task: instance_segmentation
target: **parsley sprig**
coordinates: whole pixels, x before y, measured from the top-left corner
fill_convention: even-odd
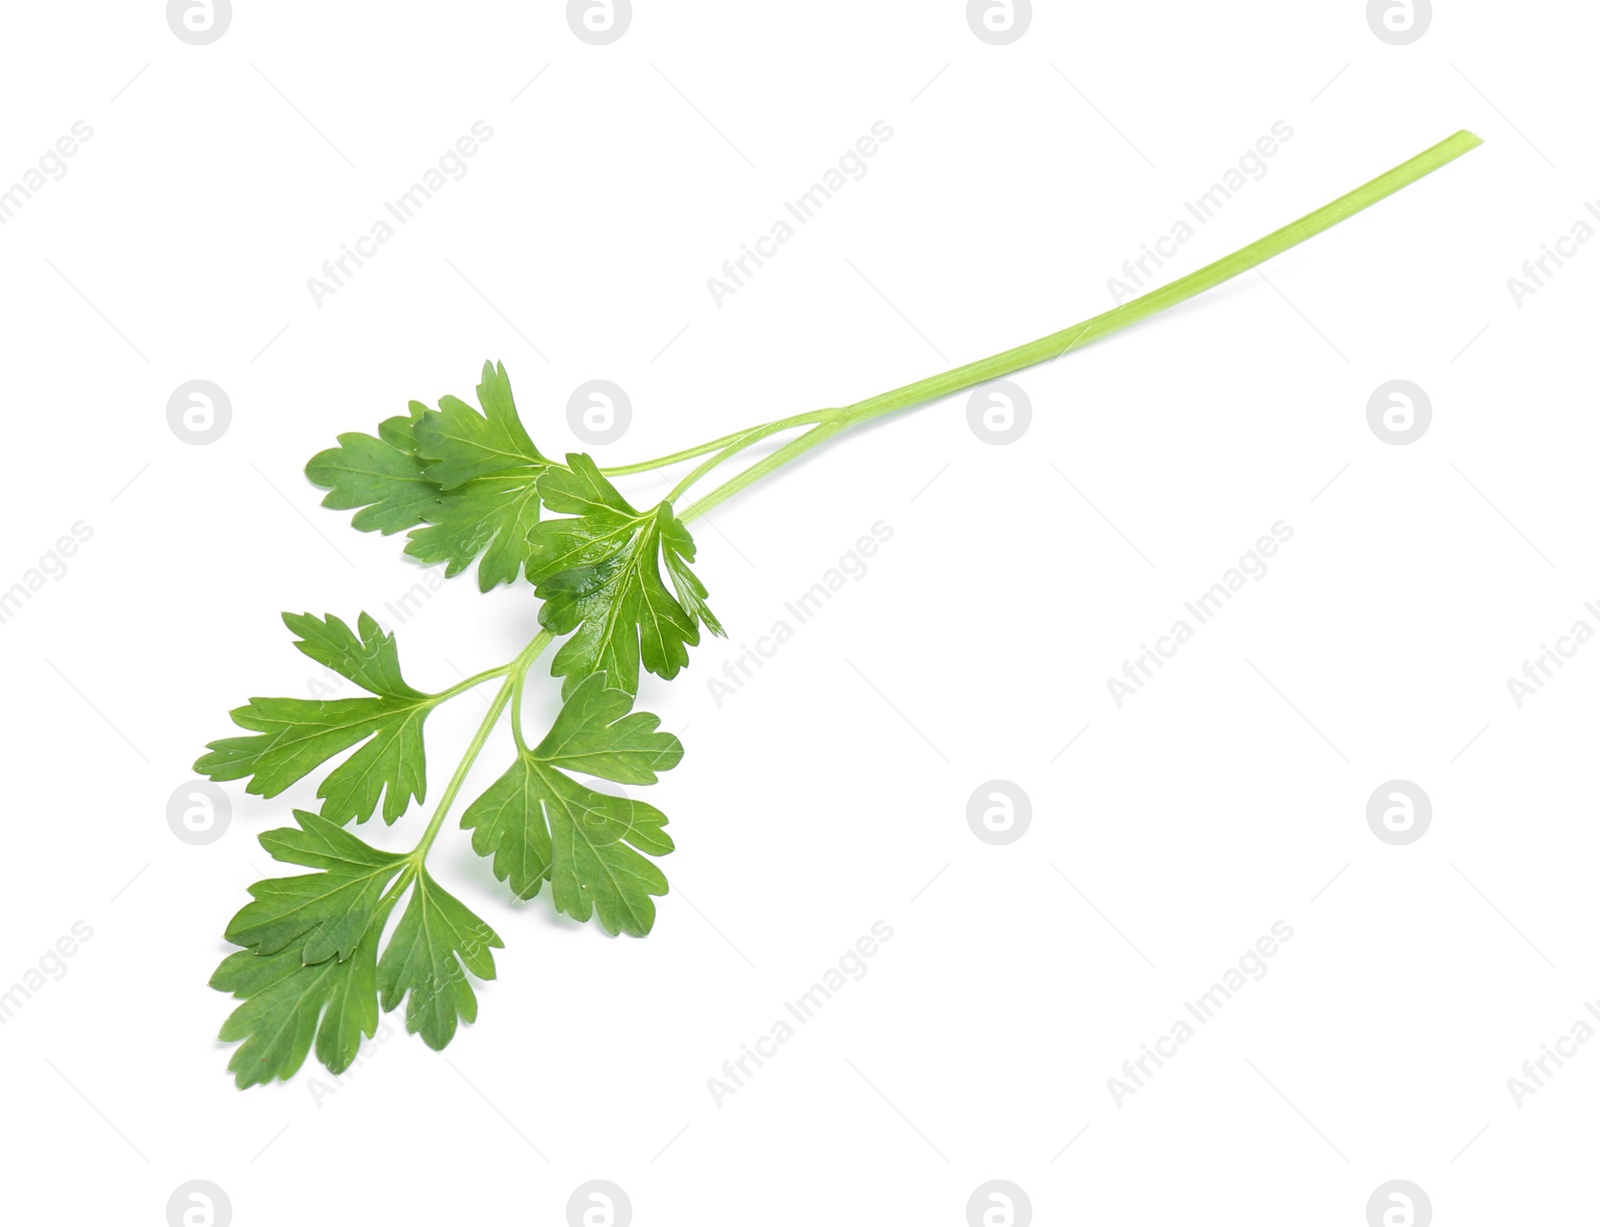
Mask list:
[[[640,787],[679,764],[684,748],[654,715],[633,710],[641,669],[669,681],[686,667],[703,631],[724,634],[698,573],[690,523],[788,464],[858,425],[1062,356],[1237,276],[1436,170],[1481,142],[1462,131],[1347,195],[1199,271],[1058,333],[845,407],[794,414],[661,457],[606,469],[581,452],[555,461],[538,450],[521,420],[504,365],[485,364],[475,407],[451,396],[380,423],[376,434],[348,433],[306,465],[328,508],[351,511],[358,531],[407,534],[405,553],[454,577],[476,563],[479,587],[530,584],[540,628],[513,660],[437,692],[420,690],[402,674],[395,638],[364,612],[353,627],[333,615],[284,614],[299,651],[354,683],[365,695],[330,699],[254,698],[230,714],[245,734],[212,742],[195,769],[216,781],[247,779],[246,791],[271,798],[337,759],[317,786],[318,811],[293,810],[295,826],[266,831],[259,840],[276,862],[310,871],[258,881],[225,933],[238,949],[220,964],[210,983],[241,1001],[222,1026],[221,1039],[240,1042],[229,1064],[240,1088],[293,1076],[311,1051],[335,1074],[348,1068],[384,1013],[405,1005],[406,1028],[439,1050],[478,1012],[473,982],[494,979],[499,935],[428,873],[427,858],[491,733],[510,710],[513,760],[459,818],[475,849],[518,899],[547,893],[555,910],[615,934],[647,935],[668,885],[656,859],[673,851],[666,815],[650,804],[591,788],[579,775]],[[492,681],[500,684],[411,851],[380,851],[346,828],[378,813],[391,825],[427,797],[424,723],[438,706]],[[523,698],[534,661],[562,637],[549,671],[562,680],[563,705],[543,738],[532,743],[522,726]],[[611,480],[700,460],[656,506],[634,507]],[[689,490],[758,443],[798,430],[787,442],[678,510]]]

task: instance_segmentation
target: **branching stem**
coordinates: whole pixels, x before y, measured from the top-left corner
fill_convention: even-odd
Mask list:
[[[408,858],[418,872],[421,868],[449,810],[492,731],[520,686],[530,666],[554,637],[550,631],[541,630],[512,662],[502,668],[480,677],[504,674],[505,679],[446,786],[427,828]],[[520,744],[522,735],[517,728],[516,735]]]

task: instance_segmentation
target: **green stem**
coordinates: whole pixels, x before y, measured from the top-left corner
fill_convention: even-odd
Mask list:
[[[1482,140],[1464,129],[1413,158],[1305,216],[1215,262],[1111,310],[1034,341],[862,401],[841,410],[824,411],[819,425],[691,504],[679,517],[683,522],[695,519],[838,433],[885,414],[926,403],[1064,355],[1165,310],[1252,269],[1417,181],[1481,144]]]
[[[512,678],[512,695],[511,728],[515,744],[519,752],[523,754],[529,753],[522,727],[522,714],[526,675],[526,669]]]
[[[421,867],[421,862],[408,859],[400,872],[381,898],[374,912],[373,924],[381,931],[382,926],[394,904],[410,886]]]
[[[702,516],[718,505],[815,447],[827,441],[847,427],[837,419],[822,423],[772,453],[692,504],[677,517],[686,524]]]
[[[742,437],[747,430],[741,430],[701,445],[655,459],[615,467],[601,468],[602,474],[608,476],[625,476],[654,470],[716,451]]]
[[[440,798],[439,802],[427,828],[408,858],[415,870],[419,872],[451,806],[492,731],[533,661],[554,638],[552,632],[541,630],[502,672],[507,675]]]
[[[828,411],[811,411],[752,428],[740,434],[729,444],[689,473],[667,496],[665,502],[676,503],[680,496],[707,474],[733,456],[765,438],[800,425],[813,425],[822,421]]]
[[[431,697],[435,702],[443,702],[496,677],[504,676],[509,671],[510,665],[503,665],[471,676],[454,686]]]

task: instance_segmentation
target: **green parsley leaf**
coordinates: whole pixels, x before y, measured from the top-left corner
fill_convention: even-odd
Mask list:
[[[259,881],[249,889],[254,901],[237,913],[224,934],[229,941],[266,956],[294,946],[305,963],[320,963],[331,957],[348,960],[376,917],[382,896],[405,862],[405,856],[378,851],[331,821],[298,809],[294,814],[301,827],[268,831],[260,837],[262,845],[279,861],[316,868],[318,873]]]
[[[374,695],[403,700],[414,700],[428,697],[405,682],[400,669],[397,646],[393,635],[384,633],[375,619],[364,612],[358,616],[357,631],[353,631],[342,619],[332,615],[319,619],[309,614],[282,614],[283,622],[299,639],[295,646],[304,654],[356,683]]]
[[[645,936],[652,928],[656,910],[651,897],[667,894],[667,879],[643,853],[661,857],[675,846],[663,829],[668,818],[649,804],[596,791],[567,774],[577,771],[628,784],[650,784],[681,760],[683,749],[676,735],[657,731],[660,719],[646,712],[631,713],[632,695],[607,686],[605,673],[595,673],[578,682],[546,737],[533,750],[520,752],[512,767],[466,810],[460,825],[473,831],[474,850],[493,859],[494,873],[524,899],[536,896],[544,880],[551,880],[554,907],[582,922],[596,913],[607,932]]]
[[[421,402],[411,401],[409,417],[393,417],[379,424],[377,437],[351,431],[337,436],[339,446],[317,454],[306,466],[306,475],[313,484],[329,490],[321,505],[340,510],[359,508],[351,524],[360,531],[379,531],[386,536],[425,523],[440,496],[439,486],[425,474],[426,462],[416,454],[414,428],[429,411]]]
[[[545,470],[531,468],[475,479],[459,489],[444,492],[428,514],[429,525],[412,531],[405,552],[425,564],[445,563],[447,578],[460,573],[482,554],[478,569],[479,588],[486,592],[499,585],[516,582],[529,554],[528,538],[541,513],[536,477]]]
[[[418,453],[428,460],[427,477],[445,490],[457,488],[472,480],[523,465],[549,466],[550,462],[538,452],[519,419],[505,366],[485,361],[477,393],[483,414],[452,395],[441,398],[439,413],[431,413],[418,422],[415,434]]]
[[[309,875],[264,880],[250,887],[255,901],[242,908],[228,928],[226,939],[245,948],[227,957],[214,974],[211,985],[243,1000],[222,1027],[221,1039],[245,1041],[229,1063],[240,1088],[294,1074],[315,1042],[318,1059],[338,1074],[357,1056],[362,1038],[375,1033],[380,1010],[394,1010],[409,995],[406,1026],[437,1050],[451,1041],[459,1020],[474,1021],[477,1000],[465,973],[493,980],[495,971],[490,948],[503,945],[496,934],[405,856],[382,852],[320,816],[296,810],[297,827],[265,832],[260,842],[278,860],[319,870]],[[408,886],[410,900],[379,961],[378,949],[386,919]]]
[[[661,532],[662,555],[680,605],[696,621],[703,624],[715,635],[725,637],[725,631],[706,603],[707,588],[687,565],[695,560],[696,546],[686,527],[673,516]]]
[[[635,509],[600,472],[590,456],[569,454],[566,468],[550,468],[538,482],[545,506],[570,517],[542,521],[529,534],[533,552],[527,572],[541,601],[540,624],[555,634],[572,634],[552,660],[551,674],[564,677],[563,692],[567,697],[586,676],[604,670],[614,687],[636,694],[640,666],[665,679],[673,678],[688,663],[688,646],[698,645],[700,623],[718,635],[723,631],[704,603],[706,589],[687,565],[694,556],[694,542],[667,502],[646,513]],[[679,596],[668,590],[659,571],[663,555]]]
[[[436,1051],[448,1045],[460,1021],[475,1022],[478,1001],[465,973],[469,971],[483,981],[496,978],[491,950],[504,944],[491,928],[451,895],[444,891],[425,870],[420,870],[407,907],[378,965],[378,987],[383,1010],[393,1010],[408,994],[406,1022],[408,1032],[419,1035]]]
[[[222,961],[210,985],[244,1001],[226,1020],[219,1038],[245,1041],[229,1063],[240,1088],[290,1076],[301,1066],[314,1040],[319,1059],[336,1074],[350,1067],[364,1037],[375,1033],[379,1014],[375,955],[384,923],[398,895],[383,892],[407,868],[405,856],[381,852],[328,820],[304,811],[294,811],[299,826],[264,832],[259,841],[277,860],[320,870],[309,875],[264,880],[250,887],[255,901],[237,912],[225,935],[230,942],[245,947]]]
[[[214,740],[194,770],[216,782],[251,777],[246,792],[273,797],[352,745],[362,747],[325,777],[318,789],[323,817],[340,824],[370,819],[382,796],[384,821],[392,823],[408,808],[411,799],[425,797],[424,720],[439,700],[409,686],[401,676],[394,636],[384,634],[374,619],[363,612],[358,621],[359,636],[337,617],[284,614],[284,622],[302,638],[297,645],[304,653],[367,689],[373,697],[338,699],[255,698],[229,714],[236,724],[256,735]]]
[[[333,1073],[342,1073],[355,1061],[363,1038],[375,1034],[379,1018],[375,953],[379,934],[374,930],[346,961],[331,958],[319,964],[303,964],[298,950],[287,948],[267,957],[244,949],[226,958],[211,978],[210,986],[243,1000],[224,1023],[218,1037],[225,1041],[243,1041],[228,1064],[240,1089],[278,1079],[287,1080],[301,1067],[315,1040],[317,1058]]]
[[[534,446],[517,413],[504,364],[485,363],[478,393],[482,414],[454,396],[442,397],[438,411],[412,400],[409,417],[394,417],[380,424],[377,438],[356,432],[338,435],[339,446],[317,454],[305,468],[312,483],[330,489],[322,505],[338,509],[361,508],[351,523],[359,530],[389,533],[410,529],[406,553],[424,564],[445,563],[447,576],[457,575],[482,554],[477,576],[482,590],[517,581],[528,555],[528,535],[540,514],[537,478],[554,464]]]
[[[540,515],[539,477],[553,466],[535,447],[517,414],[505,366],[485,363],[478,394],[483,414],[452,396],[441,399],[440,410],[419,420],[414,431],[417,450],[426,463],[426,477],[440,488],[439,498],[424,518],[430,523],[411,532],[407,553],[425,563],[445,562],[448,576],[456,575],[482,553],[477,576],[483,592],[517,579],[529,554],[529,536]]]

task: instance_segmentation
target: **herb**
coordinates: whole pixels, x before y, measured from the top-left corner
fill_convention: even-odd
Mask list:
[[[647,935],[668,884],[655,860],[673,851],[665,814],[649,804],[595,790],[574,777],[585,774],[627,785],[648,785],[680,762],[683,746],[651,714],[632,711],[642,669],[669,681],[686,667],[703,631],[723,635],[694,564],[691,522],[807,452],[861,423],[974,386],[1073,351],[1237,276],[1423,177],[1482,142],[1465,130],[1330,204],[1190,275],[1061,332],[855,404],[765,423],[665,457],[604,470],[581,452],[556,461],[539,452],[518,415],[505,367],[486,363],[474,407],[451,396],[380,423],[376,436],[350,432],[309,462],[306,474],[360,531],[407,534],[406,554],[457,575],[476,561],[479,587],[531,584],[541,628],[514,659],[436,693],[417,689],[402,673],[395,639],[363,612],[353,628],[335,616],[284,615],[299,650],[366,691],[362,697],[327,699],[254,698],[230,715],[247,734],[212,742],[195,769],[214,780],[248,779],[246,791],[270,798],[350,750],[319,782],[320,811],[294,810],[295,825],[259,837],[275,860],[312,871],[258,882],[225,934],[239,949],[220,964],[211,985],[240,999],[220,1038],[241,1042],[229,1064],[240,1087],[293,1076],[311,1050],[335,1074],[347,1069],[384,1012],[406,1005],[406,1027],[438,1050],[477,1015],[472,979],[493,979],[499,935],[427,873],[428,854],[490,734],[509,709],[514,761],[460,816],[474,847],[518,898],[535,898],[547,882],[555,910],[618,934]],[[490,707],[444,787],[420,841],[408,853],[381,852],[346,829],[379,811],[391,825],[427,795],[424,722],[436,707],[488,682],[500,683]],[[562,680],[563,705],[546,735],[530,747],[522,722],[523,693],[534,661],[562,635],[549,672]],[[636,509],[610,480],[703,458],[659,504]],[[763,439],[802,432],[679,511],[682,496],[715,470]],[[385,943],[385,926],[404,900],[404,908]]]

